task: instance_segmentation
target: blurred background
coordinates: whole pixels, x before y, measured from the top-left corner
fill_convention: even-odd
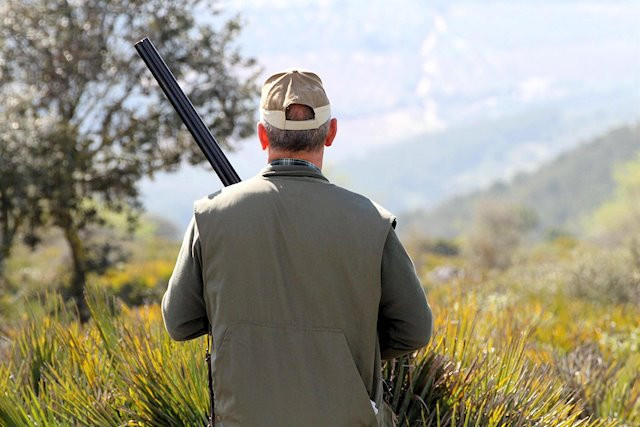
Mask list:
[[[225,12],[241,14],[244,25],[238,40],[243,52],[256,58],[262,67],[258,82],[280,69],[297,66],[316,71],[322,77],[340,126],[336,145],[327,151],[327,174],[333,179],[378,201],[403,218],[409,212],[433,209],[449,197],[487,187],[498,181],[507,182],[521,172],[530,172],[616,127],[635,124],[640,117],[640,5],[632,1],[447,2],[321,1],[282,2],[236,1],[221,4]],[[183,229],[188,222],[192,200],[214,191],[218,184],[210,181],[208,168],[203,174],[186,168],[181,173],[143,182],[144,203],[150,211],[161,212]],[[239,150],[230,157],[243,178],[254,175],[266,161],[253,136],[238,144]],[[428,230],[438,232],[440,224]],[[591,207],[598,202],[594,193]],[[585,185],[584,191],[597,191]]]
[[[415,386],[425,407],[398,398],[394,407],[415,422],[438,407],[439,425],[456,425],[456,411],[466,410],[481,426],[500,419],[554,425],[640,425],[640,69],[640,2],[623,0],[457,1],[319,1],[243,0],[208,2],[193,0],[5,0],[0,3],[0,387],[12,391],[0,406],[0,420],[37,420],[42,424],[120,425],[129,416],[146,425],[185,425],[206,403],[192,359],[200,347],[175,347],[163,332],[157,306],[165,290],[195,201],[222,187],[132,46],[146,35],[152,40],[243,179],[257,174],[267,161],[254,134],[260,86],[268,75],[288,67],[308,68],[321,75],[339,126],[337,139],[325,153],[325,173],[331,181],[374,199],[398,216],[398,230],[414,261],[436,315],[435,338],[416,364],[435,377]],[[101,359],[81,373],[68,367],[90,354],[126,363],[131,352],[140,356],[139,367],[112,381]],[[151,377],[186,399],[180,405],[145,394]],[[173,364],[178,351],[181,358],[169,380],[145,372],[161,356]],[[87,376],[82,385],[38,394],[39,386]],[[134,389],[148,398],[124,409],[122,402]],[[85,355],[66,353],[66,343],[74,338]],[[102,379],[114,398],[106,398],[93,386]],[[136,333],[160,349],[141,348]],[[402,376],[393,367],[387,364],[386,376]],[[103,409],[93,414],[80,410],[92,405]],[[68,412],[43,409],[60,405]],[[58,326],[40,331],[40,323]]]
[[[636,245],[640,234],[637,195],[640,190],[640,4],[634,1],[461,1],[457,2],[301,1],[142,2],[32,2],[12,0],[3,3],[0,39],[1,207],[0,211],[2,246],[0,264],[4,313],[21,297],[46,288],[61,289],[68,298],[78,301],[88,280],[103,280],[132,302],[156,301],[166,284],[183,231],[191,217],[193,202],[222,187],[131,45],[149,35],[224,148],[242,178],[257,174],[267,161],[254,135],[260,84],[270,74],[290,66],[314,70],[322,77],[340,125],[337,140],[325,153],[325,174],[333,181],[378,201],[399,217],[399,232],[412,251],[418,268],[435,269],[433,251],[462,257],[452,264],[471,262],[488,269],[506,269],[522,249],[562,238],[606,248]]]

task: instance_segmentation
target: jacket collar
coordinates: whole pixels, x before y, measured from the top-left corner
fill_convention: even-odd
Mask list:
[[[320,179],[328,182],[328,179],[323,174],[312,169],[306,166],[298,165],[272,165],[270,164],[261,170],[260,175],[264,177],[289,176],[308,177]]]

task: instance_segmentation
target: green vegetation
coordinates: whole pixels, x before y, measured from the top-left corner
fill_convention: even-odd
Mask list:
[[[140,225],[134,233],[128,233],[125,215],[106,214],[109,226],[102,228],[92,227],[93,238],[99,238],[104,242],[117,243],[118,249],[109,254],[109,259],[102,268],[100,272],[94,271],[88,275],[88,280],[101,287],[108,288],[110,293],[130,305],[157,302],[166,288],[180,244],[174,240],[177,233],[174,226],[159,218],[143,215]],[[59,291],[71,311],[75,310],[65,291],[69,278],[70,252],[59,230],[52,229],[42,235],[42,243],[34,249],[24,244],[16,244],[13,255],[7,260],[4,282],[0,281],[0,333],[25,310],[25,301],[44,292],[52,292]]]
[[[488,203],[479,211],[470,233],[455,240],[423,239],[417,232],[406,242],[425,285],[435,314],[435,333],[430,345],[416,354],[385,364],[386,398],[397,413],[402,426],[630,426],[640,424],[640,222],[637,217],[640,159],[618,165],[610,198],[581,219],[586,231],[581,239],[555,232],[543,240],[528,237],[540,218],[518,203]],[[173,227],[156,218],[146,218],[135,234],[128,234],[125,214],[105,213],[108,226],[92,228],[95,236],[118,241],[126,255],[109,263],[102,271],[88,274],[87,300],[92,319],[83,324],[63,291],[69,275],[65,265],[70,255],[60,231],[49,231],[34,252],[25,244],[18,245],[5,266],[6,284],[0,293],[0,426],[45,425],[206,425],[206,370],[203,358],[204,339],[183,343],[172,342],[164,330],[158,304],[172,270],[178,248]]]
[[[150,35],[219,139],[244,137],[253,131],[256,65],[239,53],[234,43],[240,28],[238,18],[224,19],[216,5],[196,0],[125,0],[121,1],[5,0],[0,3],[0,215],[0,426],[163,426],[206,425],[207,397],[204,339],[181,343],[171,341],[164,329],[158,303],[166,287],[178,249],[174,228],[160,219],[141,217],[138,180],[161,170],[174,170],[184,159],[195,164],[203,160],[131,47],[141,35]],[[406,242],[428,292],[435,316],[434,338],[424,350],[385,365],[386,398],[403,426],[640,426],[640,204],[640,125],[618,128],[563,155],[550,164],[479,193],[453,199],[429,213],[419,212],[400,227],[412,237]],[[386,198],[420,201],[442,197],[453,179],[477,175],[478,167],[506,162],[505,153],[534,141],[556,141],[581,124],[542,107],[539,111],[423,137],[349,164],[354,178],[367,179],[367,171],[395,170],[371,195],[386,205]],[[215,17],[216,30],[197,19],[204,13]]]
[[[564,237],[519,252],[508,269],[478,269],[456,257],[445,258],[434,252],[415,254],[416,263],[422,270],[436,317],[436,333],[430,345],[410,360],[403,360],[387,365],[386,375],[393,388],[393,407],[413,425],[565,425],[609,425],[632,426],[640,422],[640,265],[629,248],[606,249]],[[436,273],[447,266],[448,278]]]
[[[619,295],[617,290],[588,280],[577,286],[571,280],[583,267],[579,263],[591,249],[581,244],[569,244],[559,240],[534,248],[526,259],[503,271],[486,271],[485,277],[473,277],[471,271],[445,282],[432,279],[427,269],[423,272],[436,318],[436,332],[429,346],[412,357],[386,364],[385,375],[391,392],[387,397],[405,425],[482,426],[519,425],[572,426],[612,426],[637,425],[640,421],[640,300]],[[82,325],[65,307],[59,295],[51,293],[31,302],[0,344],[0,425],[205,425],[207,402],[203,339],[182,343],[172,342],[164,330],[158,304],[130,308],[111,296],[111,291],[94,283],[86,294],[93,319]],[[460,261],[456,255],[416,254],[417,259],[435,256],[442,260]],[[627,267],[630,277],[640,274],[640,265]],[[612,259],[595,254],[603,266]],[[596,270],[604,275],[614,270]]]
[[[640,152],[634,160],[619,165],[615,170],[616,190],[612,198],[599,207],[596,211],[585,219],[585,227],[590,235],[608,244],[632,243],[637,246],[638,235],[628,232],[640,229]]]
[[[198,24],[192,13],[202,2],[165,0],[112,2],[8,1],[0,5],[0,123],[10,123],[0,142],[0,426],[159,426],[206,425],[207,403],[204,339],[181,343],[171,341],[163,326],[158,304],[170,276],[178,248],[173,227],[159,219],[145,217],[139,222],[138,179],[159,170],[172,170],[184,157],[196,164],[203,159],[181,132],[170,107],[148,81],[139,84],[143,66],[129,46],[144,32],[157,41],[177,76],[188,80],[191,98],[220,138],[246,135],[253,126],[254,63],[241,57],[232,44],[239,29],[237,18],[228,21],[216,32]],[[412,233],[407,245],[426,286],[435,316],[435,335],[425,350],[385,364],[386,398],[404,426],[640,426],[640,159],[627,162],[638,150],[640,126],[619,128],[566,154],[532,174],[517,176],[511,184],[497,184],[484,192],[454,199],[428,214],[419,213],[400,228]],[[442,177],[457,176],[479,156],[498,157],[512,145],[556,136],[569,126],[550,112],[449,132],[456,144],[436,136],[416,142],[375,162],[353,163],[353,169],[397,169],[413,182],[403,197],[424,197],[430,191],[443,192]],[[424,150],[440,153],[427,166],[414,162]],[[406,180],[386,180],[388,194],[399,192]],[[429,176],[414,172],[432,166]]]
[[[65,310],[59,297],[51,294],[41,300],[42,306],[32,306],[21,327],[9,336],[13,345],[3,348],[2,363],[0,367],[0,425],[90,425],[101,426],[132,425],[205,425],[206,373],[199,342],[180,344],[171,341],[164,330],[157,306],[131,310],[107,297],[104,290],[94,287],[87,295],[92,318],[89,324],[81,325]]]
[[[189,96],[220,141],[245,137],[253,133],[257,71],[254,60],[241,56],[234,42],[241,28],[237,17],[204,23],[198,18],[220,14],[218,5],[197,0],[88,0],[72,2],[64,0],[3,0],[0,4],[0,120],[3,130],[0,137],[0,279],[3,275],[3,266],[18,238],[33,246],[39,244],[41,230],[58,227],[69,249],[71,264],[66,293],[75,300],[83,320],[88,317],[82,293],[89,274],[101,272],[120,257],[114,240],[95,238],[93,228],[105,226],[107,212],[124,213],[132,230],[142,209],[139,197],[138,181],[157,172],[175,170],[185,159],[194,164],[206,160],[185,132],[171,106],[165,99],[132,45],[145,35],[154,40],[175,75],[189,91]]]
[[[522,237],[534,222],[526,211],[498,206],[476,225],[490,241],[511,228],[509,238],[491,248],[496,258],[509,260],[504,263],[478,263],[464,242],[414,239],[407,243],[425,284],[435,317],[435,332],[429,346],[413,355],[385,364],[386,397],[404,426],[627,426],[640,425],[640,259],[633,237],[640,237],[640,224],[626,226],[627,239],[603,243],[559,235],[539,243],[525,246]],[[29,298],[23,307],[4,320],[0,345],[0,425],[206,425],[207,404],[206,370],[203,358],[204,338],[183,343],[172,342],[164,330],[157,302],[166,284],[178,246],[164,239],[152,220],[129,246],[132,261],[92,276],[87,298],[92,320],[82,324],[57,292],[47,291],[39,298]],[[593,225],[610,204],[618,204],[635,181],[637,161],[628,163],[618,175],[619,187],[613,198],[590,216]]]
[[[539,219],[530,211],[512,203],[486,204],[469,234],[456,240],[424,239],[417,233],[406,242],[425,284],[435,315],[435,334],[428,347],[409,357],[387,363],[384,369],[388,400],[404,426],[628,426],[640,424],[640,223],[635,216],[638,198],[640,159],[618,166],[612,196],[583,218],[588,234],[580,240],[558,232],[535,244],[527,235]],[[69,276],[64,266],[70,254],[59,231],[50,231],[35,252],[20,244],[6,264],[7,286],[0,295],[0,425],[206,425],[206,370],[203,358],[204,339],[183,343],[172,342],[164,330],[158,303],[172,269],[178,247],[172,227],[158,219],[146,218],[136,233],[127,237],[126,215],[105,214],[110,226],[93,232],[119,242],[128,257],[111,263],[100,273],[90,273],[87,298],[92,320],[81,324],[74,308],[59,291]]]

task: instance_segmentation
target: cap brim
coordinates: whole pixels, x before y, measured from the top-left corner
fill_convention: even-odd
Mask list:
[[[271,111],[262,109],[260,111],[261,121],[265,122],[281,130],[304,130],[317,129],[331,118],[330,105],[326,105],[318,108],[314,108],[314,119],[300,121],[286,120],[286,116],[284,111],[274,110]]]

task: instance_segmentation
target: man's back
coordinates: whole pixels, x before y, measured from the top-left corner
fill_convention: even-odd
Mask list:
[[[211,361],[214,382],[216,421],[223,426],[374,426],[379,422],[389,426],[390,413],[382,403],[381,360],[397,357],[425,346],[432,330],[431,312],[411,260],[394,232],[395,218],[366,198],[330,184],[320,172],[325,148],[331,146],[337,133],[337,119],[331,117],[330,104],[319,77],[315,73],[294,69],[271,75],[263,86],[257,135],[263,150],[267,151],[269,166],[259,175],[197,202],[162,304],[163,319],[170,336],[178,341],[196,338],[212,328],[214,346]],[[381,409],[377,421],[372,404]]]
[[[393,220],[392,216],[365,198],[330,184],[319,174],[305,167],[275,166],[268,169],[260,176],[224,190],[210,199],[197,202],[195,218],[200,238],[205,299],[212,324],[215,349],[213,366],[217,413],[224,425],[375,425],[375,415],[368,398],[374,391],[377,338],[376,329],[381,290],[380,281],[382,251]],[[263,418],[269,413],[269,422]]]

